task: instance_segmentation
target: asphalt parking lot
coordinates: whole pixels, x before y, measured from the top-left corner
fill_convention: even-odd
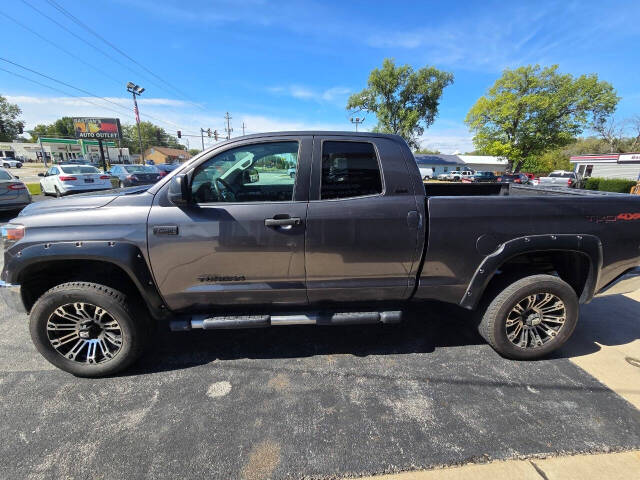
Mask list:
[[[412,312],[399,326],[281,327],[263,330],[157,333],[150,351],[133,369],[118,377],[92,380],[75,378],[54,368],[37,354],[29,338],[26,317],[0,307],[0,469],[3,478],[209,478],[231,479],[334,478],[500,459],[582,452],[603,452],[640,448],[640,411],[576,364],[575,359],[588,359],[606,347],[620,348],[640,342],[640,324],[637,317],[640,296],[599,299],[582,308],[582,317],[575,337],[549,360],[530,362],[506,361],[485,345],[470,327],[463,311],[433,303]],[[640,395],[638,383],[622,395]],[[628,365],[632,376],[639,369]]]

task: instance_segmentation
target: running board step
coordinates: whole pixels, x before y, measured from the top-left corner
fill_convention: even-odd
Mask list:
[[[402,315],[402,311],[382,311],[378,312],[342,312],[328,313],[324,312],[263,315],[215,316],[202,315],[189,318],[171,321],[170,326],[171,330],[180,331],[195,329],[226,329],[255,328],[282,325],[341,325],[364,324],[374,324],[378,323],[389,324],[400,323]]]

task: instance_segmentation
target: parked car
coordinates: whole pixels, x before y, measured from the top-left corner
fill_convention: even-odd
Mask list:
[[[448,180],[449,174],[449,172],[447,172],[437,175],[437,180],[439,180],[443,181]]]
[[[546,177],[540,177],[539,181],[539,185],[543,186],[552,187],[560,187],[579,188],[581,183],[580,179],[575,172],[571,171],[557,170],[552,172]]]
[[[521,184],[525,185],[530,183],[529,177],[523,173],[517,173],[515,174],[503,174],[497,177],[497,182],[508,183],[512,183]]]
[[[181,165],[177,163],[172,163],[174,164],[159,164],[155,165],[155,167],[159,172],[161,177],[165,176],[176,169]]]
[[[474,183],[489,182],[497,182],[497,177],[493,172],[489,171],[478,171],[467,180]]]
[[[112,166],[108,173],[118,178],[119,186],[121,188],[132,186],[152,184],[163,178],[159,170],[153,165],[127,164],[117,164]]]
[[[95,167],[88,165],[75,165],[63,164],[50,167],[45,173],[39,173],[38,176],[43,177],[40,181],[41,190],[44,195],[54,195],[58,197],[72,193],[85,192],[110,189],[112,188],[109,175],[101,172]]]
[[[451,181],[460,181],[464,178],[471,178],[474,174],[474,172],[470,170],[463,170],[461,171],[455,171],[449,172],[447,179]]]
[[[22,162],[13,158],[1,158],[1,166],[5,168],[21,168],[23,164]]]
[[[32,198],[26,186],[19,178],[3,168],[0,168],[0,210],[2,211],[19,210],[31,203]]]
[[[292,167],[287,170],[287,174],[288,174],[290,178],[295,178],[296,174],[296,167]]]
[[[579,306],[598,294],[627,293],[640,287],[639,217],[640,197],[586,192],[574,196],[540,190],[512,196],[521,185],[424,183],[407,143],[398,135],[342,132],[282,132],[239,137],[223,143],[185,164],[180,172],[150,186],[32,204],[1,230],[5,252],[0,294],[11,308],[30,314],[30,334],[39,352],[53,365],[79,376],[110,375],[131,365],[153,338],[150,332],[156,325],[168,325],[172,330],[248,328],[294,325],[394,324],[412,304],[426,300],[441,300],[476,312],[468,321],[478,323],[479,333],[499,354],[524,361],[543,357],[566,343],[577,325]],[[298,181],[261,182],[255,167],[269,157],[299,154]]]

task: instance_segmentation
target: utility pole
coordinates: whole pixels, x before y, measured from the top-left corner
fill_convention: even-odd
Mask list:
[[[230,116],[229,112],[226,112],[226,114],[224,118],[226,119],[227,125],[226,132],[227,130],[227,140],[229,140],[231,136],[232,129],[230,126],[231,114]]]
[[[204,134],[206,131],[205,129],[201,128],[201,135],[202,147],[202,151],[204,151]]]
[[[244,137],[245,133],[245,124],[243,120],[242,127],[242,132],[243,132],[242,134]]]
[[[140,126],[140,120],[136,97],[142,94],[145,89],[137,85],[132,82],[128,82],[127,86],[127,90],[132,93],[134,105],[134,110],[136,121],[139,140],[140,152],[143,165],[144,163],[144,154]]]
[[[355,131],[358,132],[358,125],[364,122],[364,118],[357,117],[353,118],[353,116],[350,120],[352,124],[355,124]]]

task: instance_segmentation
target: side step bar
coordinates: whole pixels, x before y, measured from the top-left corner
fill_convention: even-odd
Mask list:
[[[169,327],[174,331],[182,331],[194,329],[226,329],[255,328],[282,325],[342,325],[365,324],[391,324],[400,323],[402,316],[402,311],[382,311],[378,312],[346,312],[326,313],[322,312],[267,315],[211,316],[205,315],[193,316],[189,319],[172,320]]]

